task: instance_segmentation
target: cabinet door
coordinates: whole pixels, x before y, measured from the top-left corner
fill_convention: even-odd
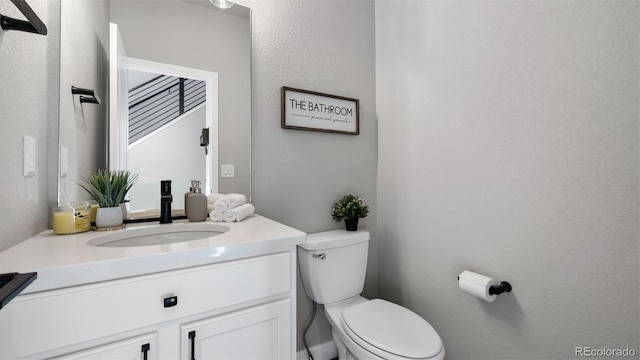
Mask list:
[[[80,360],[101,360],[105,359],[120,360],[154,360],[158,358],[157,351],[157,336],[155,333],[115,342],[110,343],[58,357],[53,360]]]
[[[221,316],[206,319],[186,324],[181,327],[181,350],[182,358],[190,360],[222,359],[290,359],[296,355],[291,353],[292,330],[291,325],[291,301],[289,299],[269,304],[255,307]]]

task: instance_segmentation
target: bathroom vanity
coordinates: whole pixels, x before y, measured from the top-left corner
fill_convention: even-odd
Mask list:
[[[23,359],[45,358],[66,359],[102,359],[106,358],[153,359],[256,358],[285,359],[295,358],[296,245],[304,241],[304,233],[255,214],[239,223],[177,223],[161,225],[129,225],[124,229],[112,232],[91,232],[65,236],[54,235],[48,230],[0,254],[0,272],[20,272],[37,271],[39,277],[0,311],[0,358]],[[181,235],[197,232],[192,241]],[[176,237],[161,234],[175,232]],[[162,238],[153,245],[155,237]]]

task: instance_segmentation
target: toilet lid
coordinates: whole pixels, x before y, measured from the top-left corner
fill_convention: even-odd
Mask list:
[[[357,343],[369,351],[388,359],[390,354],[405,358],[421,359],[430,358],[440,353],[443,347],[442,341],[432,326],[422,318],[408,309],[381,299],[374,299],[354,306],[342,312],[342,322],[348,335]]]

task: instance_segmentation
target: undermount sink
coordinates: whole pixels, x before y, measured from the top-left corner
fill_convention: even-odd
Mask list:
[[[133,247],[171,244],[209,238],[226,232],[230,229],[226,226],[217,224],[206,223],[202,224],[181,224],[161,225],[153,227],[140,228],[129,230],[123,230],[96,237],[86,243],[89,245],[99,247]]]

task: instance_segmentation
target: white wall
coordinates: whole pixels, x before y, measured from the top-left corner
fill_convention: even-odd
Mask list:
[[[201,6],[178,0],[163,1],[129,0],[111,0],[111,21],[117,23],[128,56],[153,61],[210,71],[218,73],[219,96],[218,100],[219,164],[235,164],[235,178],[219,178],[219,191],[225,193],[234,192],[250,195],[250,161],[251,103],[249,88],[251,84],[250,73],[250,31],[248,19],[236,16],[221,16],[221,12]]]
[[[0,31],[0,155],[0,202],[4,207],[0,221],[2,232],[0,239],[0,251],[16,244],[46,229],[48,225],[48,181],[49,164],[47,152],[49,132],[54,132],[57,138],[59,70],[59,28],[60,6],[59,1],[34,0],[28,3],[48,28],[49,34],[45,36],[15,31]],[[32,177],[23,177],[23,135],[30,136],[36,140],[36,175]],[[22,19],[24,15],[8,0],[0,0],[0,13],[7,16]]]
[[[331,219],[331,205],[348,191],[362,196],[373,210],[361,225],[372,232],[368,276],[364,294],[371,295],[376,293],[376,196],[375,189],[377,125],[375,114],[374,31],[374,3],[370,1],[241,1],[252,8],[252,197],[258,213],[306,232],[315,232],[344,227]],[[360,99],[360,135],[356,136],[284,129],[280,127],[280,92],[282,85]],[[330,340],[330,331],[320,306],[319,317],[309,333],[309,344],[313,345]],[[298,336],[310,314],[310,301],[298,283]],[[302,348],[302,342],[298,338],[298,349]]]
[[[639,233],[638,224],[639,44],[640,4],[636,1],[482,1],[392,2],[380,1],[376,3],[376,99],[379,127],[378,193],[379,289],[381,296],[406,305],[424,317],[436,328],[445,343],[448,359],[573,359],[576,346],[632,348],[639,354]],[[458,290],[455,276],[467,269],[512,282],[514,292],[499,297],[494,303],[485,303]]]

